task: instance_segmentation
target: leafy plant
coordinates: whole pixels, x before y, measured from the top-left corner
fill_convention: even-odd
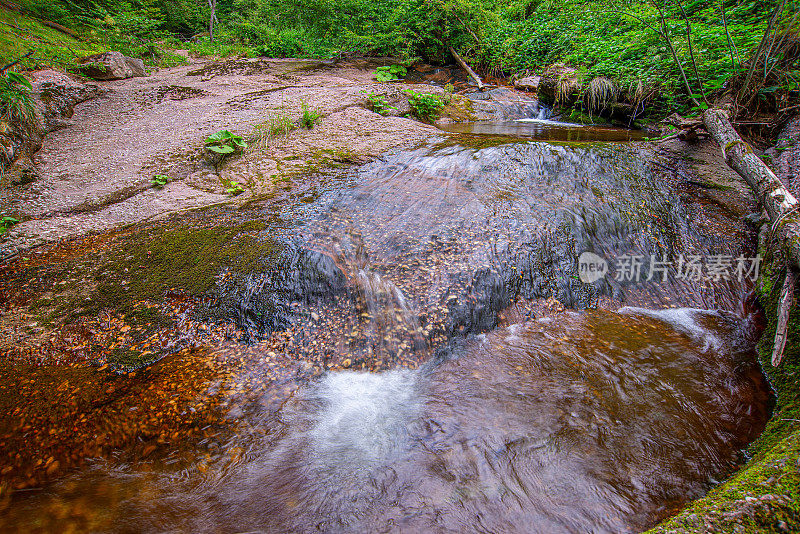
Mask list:
[[[409,104],[414,115],[420,119],[426,121],[431,121],[436,119],[444,106],[443,99],[438,95],[431,93],[419,93],[412,90],[403,91],[409,96]]]
[[[9,229],[16,224],[20,222],[18,219],[8,216],[4,216],[0,222],[0,234],[4,233]]]
[[[269,117],[269,133],[271,136],[286,135],[295,128],[295,125],[291,119],[282,109]]]
[[[244,192],[244,188],[236,181],[230,181],[226,189],[226,193],[230,195],[237,195]]]
[[[170,181],[170,177],[166,175],[157,174],[152,179],[152,183],[155,188],[160,188],[166,185]]]
[[[401,80],[403,78],[407,75],[407,69],[402,65],[392,65],[390,66],[381,66],[376,69],[376,80],[379,82],[384,82]]]
[[[452,100],[453,94],[455,90],[454,85],[451,83],[447,83],[444,87],[444,94],[443,99],[446,104],[449,104]]]
[[[397,108],[389,105],[384,95],[370,92],[368,94],[366,90],[362,90],[361,93],[367,93],[367,101],[369,109],[374,112],[385,116],[391,111],[397,111]]]
[[[211,135],[205,140],[206,148],[211,151],[220,154],[230,154],[234,152],[238,149],[243,149],[248,147],[247,143],[239,136],[234,134],[228,130],[221,130]]]
[[[321,118],[321,114],[316,110],[310,109],[308,105],[305,101],[301,101],[302,115],[300,121],[301,126],[307,129],[312,129],[318,119],[319,120]]]
[[[30,94],[32,87],[31,83],[22,75],[12,71],[8,71],[5,75],[0,75],[0,112],[3,120],[7,122],[20,121],[26,121],[32,118],[34,114],[34,109]]]

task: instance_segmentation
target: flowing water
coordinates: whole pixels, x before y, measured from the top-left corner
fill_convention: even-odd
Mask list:
[[[760,321],[747,296],[752,284],[735,280],[616,280],[613,273],[589,285],[580,281],[576,258],[587,250],[613,261],[623,255],[643,255],[645,275],[652,255],[752,255],[752,232],[740,222],[745,209],[719,192],[699,192],[678,173],[660,173],[654,147],[635,143],[557,144],[524,139],[473,136],[438,140],[414,150],[395,153],[351,171],[321,177],[309,188],[282,202],[266,204],[257,217],[270,223],[264,232],[287,242],[287,258],[281,270],[221,277],[213,296],[213,317],[235,321],[247,339],[206,347],[196,357],[211,360],[235,356],[237,367],[208,388],[227,391],[224,417],[237,423],[235,431],[208,435],[198,442],[176,443],[150,456],[125,453],[95,461],[42,490],[17,497],[0,522],[6,530],[144,532],[636,532],[654,524],[732,472],[742,459],[740,450],[760,433],[768,416],[769,392],[753,355]],[[252,387],[268,375],[267,387]]]

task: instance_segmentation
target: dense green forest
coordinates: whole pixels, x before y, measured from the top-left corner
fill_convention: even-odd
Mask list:
[[[24,0],[20,15],[56,23],[75,31],[82,41],[75,47],[65,47],[57,40],[26,40],[25,33],[13,36],[0,50],[6,63],[31,48],[41,49],[23,64],[30,67],[41,61],[57,62],[68,69],[81,52],[113,48],[157,66],[168,66],[183,60],[169,49],[187,49],[196,55],[329,58],[352,54],[391,56],[408,61],[419,59],[434,63],[452,62],[447,46],[453,46],[466,59],[486,73],[504,76],[537,72],[551,64],[563,63],[577,68],[582,81],[606,76],[633,101],[647,97],[665,110],[689,105],[687,84],[683,82],[678,62],[688,72],[688,84],[693,92],[720,90],[730,78],[745,69],[750,55],[759,44],[771,13],[783,0],[724,0],[711,2],[695,0],[528,0],[505,2],[490,0],[215,0],[214,39],[208,34],[211,3],[198,0],[68,1]],[[794,27],[794,10],[788,2],[784,24]],[[796,79],[790,76],[780,80],[780,85],[794,85]],[[2,31],[10,31],[17,23],[7,20]]]

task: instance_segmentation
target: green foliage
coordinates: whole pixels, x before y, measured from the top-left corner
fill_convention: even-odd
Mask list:
[[[30,94],[32,87],[31,83],[22,75],[12,71],[10,71],[4,74],[0,74],[0,116],[6,123],[17,122],[25,122],[30,120],[34,114],[34,110]]]
[[[376,80],[379,82],[395,81],[400,80],[407,75],[407,68],[401,65],[393,65],[389,66],[381,66],[376,68]]]
[[[230,154],[239,149],[247,148],[247,143],[239,136],[227,130],[221,130],[211,135],[205,140],[206,148],[211,151],[222,155]]]
[[[308,129],[312,129],[316,122],[321,118],[321,114],[316,110],[309,109],[308,105],[305,101],[301,101],[302,117],[301,115],[300,123],[301,127]]]
[[[226,188],[226,193],[230,195],[237,195],[244,192],[244,188],[236,181],[230,181]]]
[[[642,85],[646,92],[654,90],[662,95],[660,104],[665,109],[675,106],[687,111],[689,103],[678,68],[673,59],[665,40],[657,31],[660,27],[659,15],[652,2],[637,0],[545,1],[512,3],[498,10],[500,17],[492,31],[484,32],[478,56],[481,62],[507,72],[541,72],[546,66],[560,62],[576,67],[586,81],[601,77],[613,80],[620,89]],[[707,89],[721,88],[725,81],[737,71],[731,60],[731,56],[718,2],[683,1],[691,25],[693,47],[701,80]],[[735,5],[730,1],[726,7],[726,19],[731,39],[743,62],[761,38],[769,11],[775,2],[746,2]],[[699,84],[690,65],[690,52],[684,23],[677,3],[657,0],[665,13],[668,32],[694,91],[699,93]]]
[[[170,181],[170,177],[166,175],[157,174],[152,179],[152,183],[155,188],[160,188],[166,185]]]
[[[8,216],[4,216],[0,221],[0,234],[5,233],[9,229],[16,224],[20,222],[19,220],[13,217]]]
[[[412,90],[403,91],[409,96],[409,104],[414,115],[424,121],[432,121],[436,119],[444,106],[443,98],[438,95],[430,93],[419,93]]]
[[[368,92],[362,89],[362,93],[367,93],[367,103],[370,110],[381,115],[388,115],[390,111],[396,111],[397,108],[389,105],[386,99],[385,95]]]

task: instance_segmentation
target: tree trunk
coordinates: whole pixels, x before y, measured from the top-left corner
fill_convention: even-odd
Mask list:
[[[723,110],[713,108],[705,111],[703,121],[706,128],[720,146],[727,164],[745,179],[754,194],[768,214],[773,227],[773,232],[779,239],[793,268],[800,269],[800,217],[798,201],[784,186],[768,166],[755,154],[750,146],[741,139]]]
[[[457,53],[452,46],[448,47],[451,54],[454,58],[476,83],[480,92],[484,90],[484,85],[480,78],[469,66]]]
[[[210,8],[209,29],[209,34],[210,42],[214,43],[213,42],[214,38],[214,26],[216,6],[217,0],[208,0]]]
[[[753,152],[751,147],[741,139],[723,110],[713,108],[705,111],[703,121],[706,128],[720,146],[726,163],[744,179],[770,217],[772,234],[776,236],[786,255],[787,273],[781,293],[777,312],[778,316],[772,356],[773,367],[780,364],[788,335],[788,319],[792,304],[796,281],[796,272],[800,265],[800,217],[798,213],[798,202],[766,164]]]

